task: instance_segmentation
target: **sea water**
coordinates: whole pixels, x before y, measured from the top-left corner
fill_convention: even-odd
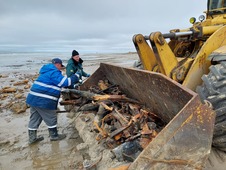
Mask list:
[[[36,69],[42,65],[49,63],[51,63],[51,60],[56,57],[61,59],[62,60],[64,65],[66,65],[68,60],[71,58],[71,53],[61,52],[23,52],[25,53],[19,52],[21,53],[0,53],[0,73],[5,71],[9,71],[26,70],[32,70]],[[91,54],[85,53],[87,54],[80,54],[80,56],[84,61],[83,65],[98,64],[102,62],[108,63],[119,64],[129,65],[133,66],[134,61],[139,58],[136,56],[132,56],[128,53],[110,53],[106,54],[98,53]]]

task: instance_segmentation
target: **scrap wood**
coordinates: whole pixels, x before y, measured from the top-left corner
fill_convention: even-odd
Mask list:
[[[109,107],[108,105],[103,102],[98,103],[104,107],[104,109],[105,109],[109,111],[112,111],[113,109],[113,107]]]
[[[4,86],[6,87],[2,87],[2,89],[7,89],[12,87],[9,86]]]
[[[30,81],[26,80],[22,80],[24,81],[20,81],[13,84],[14,86],[26,84]]]
[[[140,109],[140,112],[143,118],[144,116],[147,117],[149,113],[149,112],[143,109]]]
[[[88,104],[81,105],[79,109],[77,110],[80,111],[93,111],[98,109],[99,107],[100,106],[96,103],[86,103]]]
[[[79,100],[63,100],[59,102],[61,106],[62,105],[74,105],[79,104],[82,102]]]
[[[97,114],[94,118],[94,123],[96,124],[94,124],[96,127],[98,131],[105,131],[103,132],[107,133],[104,127],[104,123],[106,119],[111,117],[113,116],[109,114],[107,115],[103,118],[101,119],[103,120],[99,120],[99,116]],[[99,121],[101,121],[101,128],[99,125]]]
[[[149,111],[142,109],[140,109],[141,113],[143,113],[151,118],[156,121],[160,119],[157,115],[152,112],[148,110]]]
[[[70,99],[77,100],[81,99],[85,103],[79,105],[80,109],[77,110],[82,110],[86,108],[85,110],[95,111],[96,115],[93,122],[94,128],[98,134],[95,140],[101,141],[101,140],[106,142],[110,140],[109,147],[117,146],[121,144],[126,141],[140,140],[142,148],[146,147],[148,144],[157,134],[156,130],[160,130],[156,126],[158,122],[155,125],[155,121],[162,121],[156,115],[140,104],[137,100],[129,98],[122,94],[117,85],[108,85],[105,88],[101,81],[100,82],[101,88],[96,86],[92,86],[92,89],[88,88],[92,91],[84,91],[73,89],[68,89],[64,92],[68,95]],[[112,87],[118,87],[116,88]]]
[[[17,114],[25,112],[27,108],[27,106],[25,102],[14,102],[10,107],[10,111],[11,109],[14,113],[18,113]]]
[[[103,130],[104,127],[104,123],[106,119],[112,117],[112,115],[110,114],[106,115],[102,120],[102,125],[101,126]]]
[[[113,117],[115,118],[119,121],[122,126],[128,126],[129,128],[130,125],[128,120],[124,118],[122,114],[117,111],[117,109],[113,109],[115,110],[112,112],[111,111],[111,115],[115,116]],[[126,138],[130,137],[131,136],[128,130],[123,130],[123,132]]]
[[[104,95],[96,94],[91,92],[78,90],[74,89],[68,89],[68,91],[81,96],[91,100],[97,101],[104,100],[120,101],[135,103],[139,103],[138,101],[127,97],[124,95],[110,95],[106,94]]]
[[[14,97],[18,99],[23,97],[23,93],[18,93],[20,94],[15,94]]]
[[[78,99],[82,97],[79,95],[75,95],[77,94],[70,93],[70,96],[74,99]]]
[[[113,117],[113,120],[110,122],[114,128],[113,129],[111,132],[112,132],[117,129],[119,129],[124,126],[118,121],[118,120]]]
[[[141,136],[141,134],[139,133],[135,135],[130,137],[131,138],[128,138],[124,141],[128,142],[126,141],[131,141]]]
[[[127,125],[127,126],[122,127],[116,130],[111,133],[110,134],[111,139],[112,138],[120,133],[129,127],[131,125]]]
[[[0,99],[2,99],[8,97],[10,95],[8,93],[4,93],[0,95]]]
[[[92,100],[93,98],[96,94],[91,92],[78,90],[74,89],[67,89],[61,92],[64,93],[70,93],[70,92],[74,94],[78,95],[82,97],[84,97],[88,99]]]
[[[108,135],[103,129],[99,127],[98,123],[94,121],[93,123],[94,125],[103,137],[106,138]]]
[[[94,116],[94,121],[100,126],[101,126],[102,129],[104,129],[104,123],[105,119],[110,117],[112,115],[108,114],[104,117],[104,115],[106,112],[106,110],[111,111],[113,108],[108,107],[107,105],[102,102],[99,104],[99,107],[95,117]]]
[[[109,84],[105,84],[107,83],[102,80],[99,80],[98,85],[98,87],[102,90],[103,90],[107,89]]]
[[[147,123],[145,123],[142,128],[141,134],[144,135],[152,134],[153,132],[153,130],[150,130]]]
[[[113,84],[115,85],[112,85],[103,90],[100,90],[96,93],[98,94],[102,94],[100,93],[106,92],[112,88],[117,87],[117,85]]]
[[[17,89],[13,87],[6,87],[2,88],[1,92],[4,93],[12,93],[17,91]]]
[[[24,89],[28,89],[32,86],[30,84],[26,84],[24,87]]]
[[[101,105],[99,105],[99,107],[95,117],[94,118],[94,122],[95,120],[100,127],[102,125],[101,120],[102,119],[105,112],[105,110],[103,106]]]
[[[12,102],[8,102],[10,103],[4,104],[6,105],[2,107],[4,108],[11,108],[9,107],[13,106],[14,103]]]
[[[105,94],[107,95],[95,95],[93,96],[93,100],[97,101],[102,100],[106,100],[119,101],[128,102],[135,103],[139,103],[138,101],[127,97],[124,95],[109,95]]]
[[[112,115],[123,125],[128,125],[129,121],[116,109],[115,108],[113,112],[111,112],[111,116]]]
[[[117,142],[115,142],[115,140],[109,137],[107,137],[105,141],[106,146],[110,149],[113,149],[118,146]]]
[[[137,114],[130,119],[134,122],[138,122],[138,118],[139,120],[142,116],[141,113],[139,113]]]
[[[89,87],[89,90],[94,93],[98,94],[102,94],[101,90],[98,88],[95,87],[97,86],[93,86]]]
[[[139,114],[140,106],[140,105],[129,103],[128,105],[130,114],[135,115]]]
[[[114,136],[114,140],[118,141],[118,140],[122,138],[123,134],[121,133],[118,134]]]
[[[152,136],[153,138],[157,136],[159,134],[155,131],[157,130],[153,130]]]

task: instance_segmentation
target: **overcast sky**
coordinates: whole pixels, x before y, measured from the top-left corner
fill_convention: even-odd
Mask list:
[[[107,52],[122,52],[135,51],[132,39],[133,35],[140,33],[148,36],[152,32],[158,31],[165,33],[172,29],[183,29],[191,26],[188,19],[193,16],[197,18],[206,10],[206,0],[166,0],[162,1],[152,0],[0,0],[0,53],[7,50],[18,51],[70,51],[76,49],[81,52],[92,52],[96,53]]]

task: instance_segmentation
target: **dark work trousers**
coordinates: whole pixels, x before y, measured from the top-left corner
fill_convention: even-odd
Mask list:
[[[30,120],[28,125],[28,129],[31,130],[37,130],[42,121],[43,120],[46,124],[48,128],[53,128],[57,127],[57,117],[56,110],[53,110],[45,109],[37,107],[32,107],[31,105],[30,110]]]

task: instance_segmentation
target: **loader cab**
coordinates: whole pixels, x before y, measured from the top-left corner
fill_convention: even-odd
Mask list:
[[[211,15],[211,16],[215,15],[224,14],[226,13],[226,0],[208,0],[207,9],[208,9],[207,14]]]

